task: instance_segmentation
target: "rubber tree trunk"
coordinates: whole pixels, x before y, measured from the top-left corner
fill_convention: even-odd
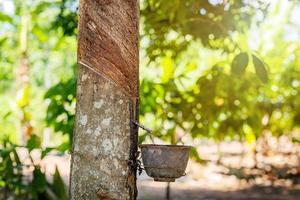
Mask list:
[[[70,187],[70,199],[87,200],[100,199],[115,199],[126,200],[136,199],[137,194],[136,181],[137,127],[133,125],[132,120],[138,120],[138,28],[138,0],[80,0],[79,17],[78,50],[77,100],[75,129],[72,153]]]

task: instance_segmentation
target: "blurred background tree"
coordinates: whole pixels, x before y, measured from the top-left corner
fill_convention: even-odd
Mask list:
[[[159,140],[174,144],[181,143],[197,145],[200,139],[217,142],[237,140],[249,144],[256,151],[256,141],[270,133],[275,136],[288,135],[295,143],[300,141],[298,129],[300,124],[300,37],[299,21],[300,5],[298,1],[275,1],[209,0],[205,1],[189,0],[184,1],[142,0],[140,5],[141,9],[140,30],[140,62],[141,122],[155,131],[153,133]],[[1,79],[0,90],[0,141],[8,137],[14,143],[23,144],[33,136],[41,138],[41,147],[55,147],[61,151],[68,150],[72,141],[75,107],[76,79],[75,75],[76,63],[77,1],[71,0],[16,0],[8,1],[2,0],[0,4],[0,75]],[[148,134],[140,133],[140,142],[149,142]],[[192,155],[196,160],[200,161],[197,151],[193,150]]]
[[[1,64],[1,114],[2,118],[0,128],[2,133],[1,136],[8,135],[15,142],[20,142],[23,136],[20,129],[26,123],[30,123],[31,129],[30,134],[35,134],[43,137],[45,143],[50,142],[45,146],[60,144],[60,140],[68,141],[68,137],[64,138],[59,136],[56,140],[49,140],[49,133],[53,132],[46,126],[52,122],[45,120],[47,107],[51,107],[50,102],[43,99],[47,90],[60,81],[65,82],[74,76],[74,65],[76,62],[76,38],[75,33],[67,35],[64,30],[59,28],[57,22],[59,16],[61,16],[62,2],[58,1],[17,1],[6,1],[1,3],[1,56],[0,60]],[[62,115],[57,123],[64,123],[65,117]],[[20,80],[20,70],[26,82]],[[73,91],[67,91],[67,87],[64,94],[73,93]],[[76,4],[73,11],[76,12]],[[71,22],[76,23],[74,18]],[[21,67],[25,68],[22,73]],[[69,6],[69,10],[73,9]],[[60,130],[65,133],[63,129]]]

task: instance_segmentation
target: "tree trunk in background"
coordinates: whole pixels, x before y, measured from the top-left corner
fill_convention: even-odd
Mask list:
[[[22,2],[20,35],[19,41],[20,49],[20,63],[16,71],[17,94],[16,98],[16,102],[18,107],[20,111],[20,118],[19,116],[20,124],[20,131],[21,145],[25,145],[28,139],[31,137],[33,130],[30,120],[28,108],[30,101],[30,75],[28,55],[28,32],[29,27],[30,17],[28,9],[27,1],[22,1]]]
[[[138,120],[138,4],[137,0],[81,0],[79,12],[78,59],[77,94],[76,121],[72,154],[70,186],[70,199],[86,200],[103,199],[112,199],[129,200],[136,199],[137,192],[136,187],[136,163],[137,141],[137,127],[132,124],[130,120]]]

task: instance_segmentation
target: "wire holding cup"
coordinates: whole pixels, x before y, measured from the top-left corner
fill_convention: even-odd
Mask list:
[[[131,120],[132,123],[140,128],[141,128],[146,131],[150,138],[153,144],[155,144],[154,139],[151,133],[152,133],[152,130],[148,128],[143,125],[139,124],[137,121]]]

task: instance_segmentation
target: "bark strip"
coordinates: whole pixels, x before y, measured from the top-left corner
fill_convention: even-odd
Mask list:
[[[134,97],[138,97],[138,44],[138,9],[137,0],[130,0],[126,1],[122,0],[116,0],[112,1],[106,0],[81,0],[80,7],[79,35],[78,58],[80,61],[90,66],[95,70],[108,77],[127,93]]]

